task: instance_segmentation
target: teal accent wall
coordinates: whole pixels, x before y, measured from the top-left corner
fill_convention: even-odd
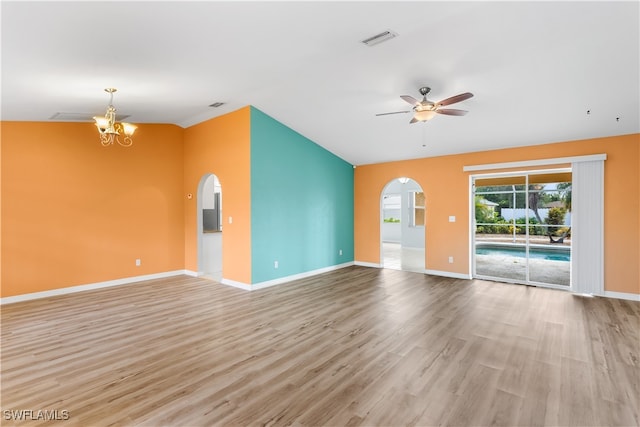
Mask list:
[[[251,209],[252,283],[258,283],[354,261],[354,175],[353,166],[310,140],[260,111],[252,106],[251,111]],[[273,268],[276,260],[279,268]]]

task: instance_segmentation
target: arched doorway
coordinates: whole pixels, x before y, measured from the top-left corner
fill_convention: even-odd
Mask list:
[[[198,274],[219,281],[222,279],[222,191],[220,181],[216,175],[210,173],[204,175],[201,179],[198,187],[197,208],[198,257]]]
[[[402,177],[388,182],[381,195],[380,211],[381,231],[381,265],[386,268],[425,273],[425,197],[421,186],[415,181],[409,178]]]

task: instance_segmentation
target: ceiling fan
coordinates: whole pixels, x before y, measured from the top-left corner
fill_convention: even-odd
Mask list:
[[[428,87],[423,87],[418,90],[424,98],[420,101],[408,95],[402,95],[401,98],[413,106],[412,110],[383,113],[375,114],[378,116],[414,112],[414,116],[409,123],[414,123],[422,121],[427,121],[434,117],[436,113],[441,114],[455,116],[464,116],[468,111],[458,109],[442,108],[441,107],[460,102],[473,97],[473,94],[468,92],[447,98],[438,102],[429,101],[426,97],[431,89]]]

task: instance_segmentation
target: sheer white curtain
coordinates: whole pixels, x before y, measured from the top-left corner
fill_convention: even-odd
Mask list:
[[[572,283],[571,288],[572,292],[599,295],[604,295],[604,160],[572,162],[572,203],[571,234],[572,246],[571,267]]]

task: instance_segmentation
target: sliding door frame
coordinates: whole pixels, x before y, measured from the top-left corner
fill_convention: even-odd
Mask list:
[[[471,172],[492,171],[507,170],[513,170],[517,168],[552,168],[552,166],[565,167],[570,164],[573,168],[577,163],[590,162],[601,162],[604,169],[604,162],[607,158],[607,154],[593,154],[589,155],[543,159],[463,166],[463,172]],[[583,244],[575,252],[572,243],[571,275],[574,276],[574,270],[577,266],[581,266],[586,259],[591,259],[598,264],[595,269],[599,271],[598,277],[593,278],[587,286],[575,283],[573,276],[571,280],[570,291],[578,293],[587,293],[591,295],[604,295],[604,259],[603,252],[604,240],[600,238],[599,247],[589,247],[589,243]],[[475,272],[475,204],[473,198],[473,184],[475,175],[469,175],[469,232],[470,236],[468,249],[470,273]],[[604,202],[604,174],[600,175],[602,190],[597,193],[598,200],[593,200],[592,203],[598,203],[601,207]],[[601,214],[599,220],[597,234],[601,234],[604,227],[603,215]],[[573,194],[573,199],[582,198],[584,195]],[[572,181],[575,185],[579,181],[572,177]],[[574,230],[579,233],[583,230]],[[503,172],[508,174],[513,172]],[[576,259],[579,255],[580,259]]]
[[[470,175],[470,203],[471,207],[470,214],[470,235],[471,247],[470,251],[471,263],[471,276],[475,278],[511,283],[565,290],[571,290],[571,271],[570,274],[570,286],[532,281],[530,277],[530,228],[532,224],[530,223],[529,202],[529,190],[530,176],[558,173],[571,173],[572,168],[564,168],[537,169],[533,170],[502,172]],[[525,233],[524,237],[525,241],[525,276],[523,280],[509,278],[480,275],[476,274],[476,245],[475,200],[476,190],[475,183],[477,179],[510,178],[513,177],[524,178],[525,204],[525,225],[524,223]],[[512,207],[516,209],[517,205]],[[571,254],[574,248],[571,248]]]

